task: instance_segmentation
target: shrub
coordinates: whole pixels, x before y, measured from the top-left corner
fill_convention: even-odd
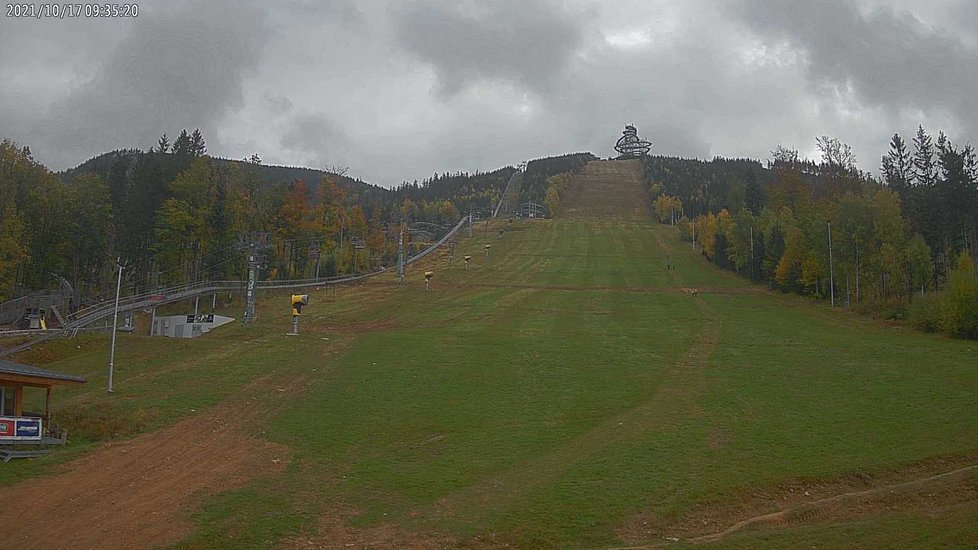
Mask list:
[[[939,324],[941,331],[950,336],[961,338],[978,338],[978,281],[975,277],[973,264],[968,256],[962,253],[958,260],[956,269],[950,275],[947,291],[943,295],[941,299],[941,312]]]
[[[961,338],[978,339],[978,281],[975,277],[973,265],[969,257],[963,254],[958,261],[957,268],[951,273],[947,290],[939,294],[934,294],[916,299],[910,308],[909,323],[916,328],[932,332],[939,331],[951,337]]]
[[[908,316],[908,321],[910,325],[917,329],[929,332],[935,332],[939,330],[940,307],[940,296],[936,294],[932,293],[927,295],[915,298],[909,309]]]

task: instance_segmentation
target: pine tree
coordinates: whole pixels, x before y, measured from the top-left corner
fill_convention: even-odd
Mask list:
[[[745,178],[746,184],[745,189],[744,202],[746,209],[756,216],[760,214],[764,204],[764,195],[753,168],[748,168],[745,174]]]
[[[174,155],[181,156],[189,156],[191,153],[191,142],[190,137],[185,129],[183,129],[171,148]]]
[[[190,143],[189,150],[191,155],[197,157],[204,155],[206,152],[205,142],[199,129],[195,129],[190,138]]]
[[[938,142],[941,177],[939,184],[937,196],[940,207],[940,218],[941,228],[946,245],[956,252],[965,246],[966,235],[975,228],[974,213],[974,206],[978,197],[974,183],[967,169],[965,156],[956,150],[949,140],[941,132]]]
[[[161,137],[158,142],[158,147],[157,152],[164,154],[168,153],[170,148],[170,144],[168,139],[165,133]]]
[[[912,175],[913,166],[911,162],[911,158],[905,142],[899,134],[893,134],[890,143],[890,151],[882,157],[881,172],[887,185],[899,194],[902,201],[906,202],[907,193]]]
[[[934,158],[935,153],[932,139],[920,125],[913,141],[916,149],[913,158],[913,172],[915,184],[920,187],[932,187],[936,182],[937,178],[936,167]]]

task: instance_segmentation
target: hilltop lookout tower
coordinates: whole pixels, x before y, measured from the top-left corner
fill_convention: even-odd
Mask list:
[[[648,153],[652,146],[651,142],[640,139],[637,134],[637,129],[632,125],[626,125],[622,135],[618,140],[614,148],[619,154],[619,159],[637,158]]]

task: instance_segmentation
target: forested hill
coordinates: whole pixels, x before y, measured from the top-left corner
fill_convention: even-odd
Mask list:
[[[716,157],[711,161],[661,156],[649,156],[644,158],[645,178],[653,185],[652,192],[654,196],[663,194],[681,199],[686,215],[694,216],[708,212],[717,212],[724,208],[738,210],[745,207],[754,212],[759,212],[763,202],[763,190],[774,181],[774,173],[762,165],[760,161],[749,159],[731,159]]]
[[[509,179],[517,169],[510,166],[489,172],[470,174],[463,172],[435,174],[421,182],[405,183],[393,189],[392,193],[398,204],[402,204],[406,201],[420,204],[425,202],[432,203],[443,201],[451,201],[459,211],[466,211],[470,207],[479,210],[490,210],[499,199]]]
[[[447,229],[469,210],[491,212],[516,168],[511,166],[484,173],[449,172],[389,190],[338,174],[315,169],[263,165],[258,157],[237,161],[208,156],[202,134],[184,132],[171,144],[164,134],[158,146],[146,151],[127,149],[101,154],[70,170],[55,174],[34,159],[28,147],[0,139],[0,301],[53,285],[52,272],[67,278],[83,296],[98,296],[112,285],[116,258],[125,260],[128,293],[200,280],[242,278],[245,273],[245,248],[261,245],[268,268],[259,275],[263,278],[289,279],[361,271],[394,263],[400,223],[427,222]],[[545,178],[584,164],[573,156],[530,162],[531,172]],[[411,251],[426,244],[412,233],[404,238]]]
[[[591,152],[581,152],[532,160],[527,163],[523,180],[520,201],[525,202],[529,201],[540,203],[544,202],[547,186],[547,179],[558,174],[569,172],[579,172],[589,161],[597,159]]]
[[[655,214],[661,222],[677,224],[685,238],[715,264],[779,288],[853,306],[882,310],[887,317],[909,317],[916,326],[956,336],[978,338],[978,277],[974,268],[978,253],[978,158],[971,144],[955,145],[941,132],[935,140],[920,126],[910,145],[897,133],[891,138],[889,151],[880,159],[881,180],[860,170],[849,145],[823,135],[815,140],[822,157],[818,162],[801,159],[797,150],[777,146],[766,168],[756,161],[721,159],[703,161],[653,157],[643,159]]]
[[[280,184],[286,185],[297,180],[302,180],[312,187],[317,186],[326,175],[332,177],[344,192],[361,193],[375,190],[384,193],[385,189],[358,179],[311,168],[268,165],[258,163],[261,184],[268,187]],[[90,159],[76,167],[58,173],[59,178],[67,182],[84,174],[96,174],[107,182],[114,166],[118,170],[129,170],[129,165],[138,162],[140,156],[148,154],[159,155],[159,153],[148,153],[133,149],[125,149],[104,153]],[[250,161],[210,157],[217,168],[240,167]],[[115,165],[121,162],[120,166]]]

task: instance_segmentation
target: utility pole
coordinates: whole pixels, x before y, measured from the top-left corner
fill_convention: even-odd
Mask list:
[[[321,248],[319,245],[316,245],[316,259],[315,274],[315,278],[318,279],[320,275],[321,250]]]
[[[241,246],[247,250],[247,260],[248,276],[245,295],[246,303],[246,308],[244,322],[246,324],[250,324],[254,322],[256,317],[256,304],[257,282],[259,271],[264,265],[266,251],[270,248],[268,241],[268,233],[254,232],[250,234],[248,243]]]
[[[754,249],[753,230],[753,226],[750,226],[750,250],[751,266],[750,273],[752,280],[754,273]]]
[[[360,241],[358,240],[353,243],[354,249],[354,276],[358,276],[358,251],[364,249],[365,249],[365,245]]]
[[[244,323],[249,324],[253,323],[255,318],[255,299],[257,272],[259,263],[257,255],[254,250],[254,245],[252,245],[252,250],[249,254],[248,261],[248,279],[246,293],[246,309]]]
[[[469,232],[470,239],[473,235],[472,225],[473,221],[473,214],[471,205],[470,204],[469,222],[468,226]]]
[[[118,277],[112,328],[112,332],[108,374],[108,380],[107,393],[113,393],[114,356],[115,352],[117,326],[122,274],[124,267],[120,261],[122,258],[117,258]]]
[[[830,284],[831,306],[834,307],[834,275],[833,258],[832,243],[831,224],[827,220],[828,236],[829,257],[830,267]]]
[[[751,258],[753,261],[754,255],[754,247],[753,232],[753,228],[754,227],[750,226],[750,248]]]
[[[397,272],[399,279],[399,283],[403,284],[405,276],[404,251],[403,242],[403,220],[401,221],[398,239],[398,265]]]

